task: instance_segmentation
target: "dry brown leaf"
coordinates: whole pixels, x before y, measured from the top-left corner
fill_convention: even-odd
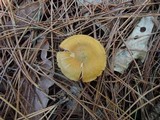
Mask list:
[[[0,66],[2,66],[3,65],[2,60],[0,57]]]
[[[97,5],[103,2],[103,0],[78,0],[79,7],[80,6],[89,5],[90,4]]]
[[[50,87],[55,83],[46,77],[43,77],[43,75],[40,79],[40,81],[38,81],[38,85],[43,91],[40,90],[36,88],[35,104],[34,105],[35,111],[39,110],[46,107],[49,100],[49,98],[45,95],[48,94],[49,90],[49,86]],[[43,62],[43,66],[44,68],[50,70],[48,71],[52,71],[49,74],[50,77],[54,76],[52,75],[54,74],[52,68],[51,70],[52,66],[52,62],[47,58],[47,52],[49,49],[49,44],[47,40],[41,47],[42,51],[41,52],[41,58]],[[40,40],[39,42],[41,42]]]
[[[48,61],[47,54],[48,49],[49,51],[49,44],[47,40],[44,45],[42,47],[43,50],[41,52],[41,58],[43,62],[43,67],[47,69],[51,69],[52,67],[52,63],[49,59]]]
[[[49,87],[50,87],[54,84],[53,81],[52,81],[49,79],[45,77],[41,77],[39,83],[38,82],[39,87],[44,91],[42,91],[36,88],[36,93],[35,97],[34,104],[35,111],[37,111],[43,108],[47,107],[47,102],[48,104],[49,98],[45,95],[49,93]],[[51,77],[53,76],[51,75],[50,75]]]
[[[38,16],[37,17],[39,9],[43,8],[42,7],[42,6],[43,5],[38,2],[34,2],[29,4],[28,4],[24,6],[23,6],[16,10],[16,15],[20,17],[29,19],[30,20],[36,20]]]
[[[140,5],[144,3],[145,3],[146,0],[133,0],[133,3],[136,5]]]
[[[43,13],[44,9],[44,3],[42,2],[31,2],[31,3],[19,6],[19,8],[18,8],[14,11],[15,17],[14,16],[15,22],[15,24],[18,25],[25,26],[23,25],[29,24],[33,22],[35,22],[39,21],[40,17]],[[7,21],[7,25],[12,25],[12,23],[10,20],[8,23]]]
[[[2,8],[2,0],[0,0],[0,5]]]

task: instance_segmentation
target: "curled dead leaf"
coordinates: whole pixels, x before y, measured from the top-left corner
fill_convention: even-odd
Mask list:
[[[120,49],[118,50],[114,59],[114,71],[116,71],[123,74],[126,69],[127,69],[131,62],[135,59],[139,59],[143,62],[145,60],[148,49],[148,42],[152,32],[152,30],[154,26],[153,19],[155,19],[151,16],[146,16],[148,17],[143,17],[140,21],[136,26],[128,38],[128,40],[124,42],[125,43],[121,45],[121,48],[125,47],[128,49]]]

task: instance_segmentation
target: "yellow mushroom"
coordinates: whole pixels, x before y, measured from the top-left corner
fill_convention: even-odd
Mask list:
[[[64,49],[64,51],[60,52],[57,53],[57,59],[58,65],[62,72],[65,76],[72,80],[77,81],[78,81],[81,77],[83,82],[89,82],[96,79],[97,77],[101,75],[102,71],[105,69],[106,65],[106,54],[104,48],[100,43],[100,42],[93,38],[87,35],[75,35],[66,39],[60,44],[60,48]]]

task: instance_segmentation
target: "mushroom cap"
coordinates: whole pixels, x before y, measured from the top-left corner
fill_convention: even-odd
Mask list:
[[[89,82],[96,79],[98,75],[99,77],[104,69],[105,69],[106,65],[106,54],[104,48],[100,43],[100,42],[93,38],[87,35],[75,35],[66,39],[60,44],[60,48],[64,49],[64,51],[60,52],[57,53],[57,59],[58,65],[62,72],[65,76],[72,80],[77,81],[78,81],[81,77],[83,82]]]

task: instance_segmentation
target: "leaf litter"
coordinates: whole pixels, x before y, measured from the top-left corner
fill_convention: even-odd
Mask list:
[[[132,120],[144,120],[157,119],[158,113],[160,96],[159,92],[160,88],[159,78],[160,78],[159,64],[160,59],[159,55],[160,47],[159,21],[160,11],[159,1],[153,0],[150,1],[146,0],[125,0],[121,1],[117,0],[76,0],[71,0],[67,1],[63,0],[44,0],[40,1],[36,0],[0,0],[0,7],[1,11],[0,16],[1,23],[0,32],[0,92],[0,117],[3,119],[15,119],[19,120],[24,119],[31,119],[38,120],[47,119],[64,120],[81,119],[98,120],[102,119],[113,120],[123,119]],[[84,34],[95,38],[103,45],[108,56],[107,65],[103,74],[94,81],[89,83],[77,82],[71,81],[63,75],[57,65],[56,54],[60,50],[59,46],[62,41],[68,37],[77,34]],[[140,27],[140,22],[147,18],[150,22],[150,31],[146,33],[146,27]],[[116,60],[116,64],[126,64],[124,69],[120,70],[113,68]],[[122,57],[118,58],[119,51],[127,53],[128,57]],[[145,44],[141,42],[140,38],[145,38]],[[138,29],[138,33],[134,34],[135,29]],[[129,58],[129,62],[124,61]],[[139,36],[136,35],[140,32]],[[148,24],[142,24],[148,26]]]

